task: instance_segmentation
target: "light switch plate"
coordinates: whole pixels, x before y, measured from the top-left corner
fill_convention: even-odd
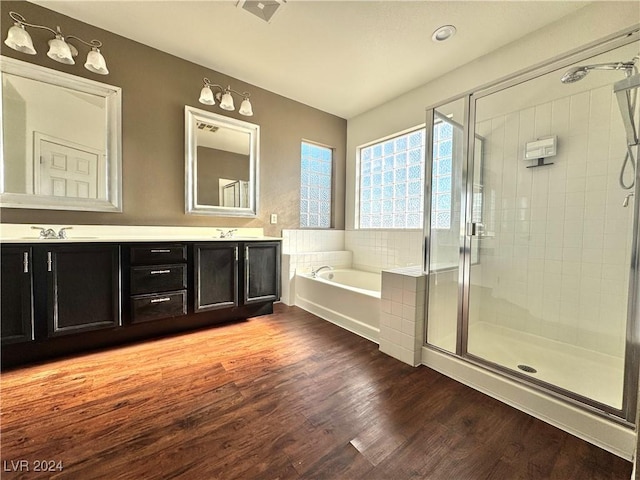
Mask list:
[[[277,214],[273,213],[270,216],[270,223],[273,224],[277,224]]]

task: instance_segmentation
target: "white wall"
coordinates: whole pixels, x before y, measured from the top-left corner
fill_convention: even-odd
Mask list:
[[[349,120],[347,124],[347,160],[346,171],[345,226],[347,230],[354,228],[355,188],[356,171],[355,166],[357,146],[425,122],[425,108],[441,102],[465,92],[537,64],[637,24],[640,18],[640,2],[594,2],[574,14],[447,74],[421,87]]]

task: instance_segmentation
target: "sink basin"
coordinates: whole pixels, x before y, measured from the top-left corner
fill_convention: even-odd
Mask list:
[[[23,237],[18,237],[18,239],[30,240],[53,241],[66,241],[81,240],[96,239],[99,237],[89,236],[76,236],[60,239],[62,238],[41,238],[37,236],[25,236]]]
[[[238,240],[244,240],[257,239],[261,237],[253,236],[234,236],[232,237],[227,237],[223,238],[219,237],[214,237],[214,239],[223,240],[231,240],[229,241]]]

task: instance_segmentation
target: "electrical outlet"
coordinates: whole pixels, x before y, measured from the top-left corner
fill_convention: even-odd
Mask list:
[[[272,213],[270,217],[270,223],[273,224],[277,224],[277,219],[278,221],[277,215],[276,213]]]

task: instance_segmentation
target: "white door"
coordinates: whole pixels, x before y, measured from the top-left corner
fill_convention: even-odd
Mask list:
[[[39,139],[39,159],[40,165],[33,169],[36,173],[35,186],[37,194],[69,197],[74,198],[99,198],[98,177],[98,167],[100,159],[100,155],[90,149],[84,149],[64,145],[44,139]]]

